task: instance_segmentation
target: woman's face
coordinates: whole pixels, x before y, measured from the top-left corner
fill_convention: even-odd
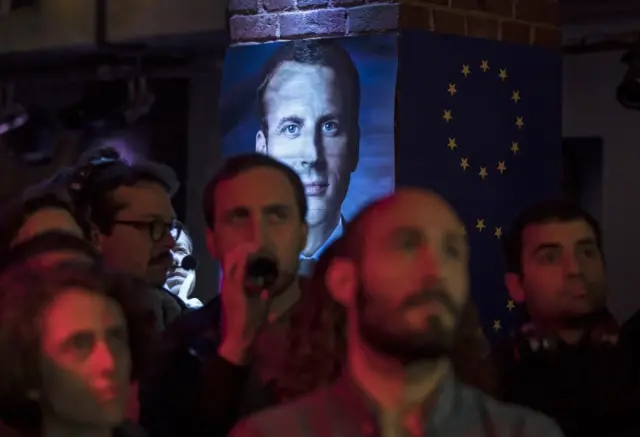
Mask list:
[[[126,401],[130,384],[131,366],[130,350],[128,343],[126,321],[119,306],[112,299],[81,289],[70,289],[51,303],[43,314],[42,329],[41,391],[37,395],[42,405],[45,415],[69,423],[77,423],[86,426],[116,426],[123,421]]]

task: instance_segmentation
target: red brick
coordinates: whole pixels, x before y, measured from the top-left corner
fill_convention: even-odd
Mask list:
[[[531,22],[536,22],[552,24],[558,24],[560,20],[560,6],[557,0],[516,0],[515,9],[515,14],[516,18]]]
[[[482,9],[487,12],[493,13],[509,17],[514,17],[514,0],[484,0]]]
[[[397,4],[368,4],[370,5],[355,7],[347,9],[347,33],[352,34],[367,33],[379,31],[398,29],[399,22],[400,6]]]
[[[326,7],[330,5],[329,4],[327,0],[297,0],[297,7],[301,9],[318,8]]]
[[[498,40],[499,32],[499,24],[496,19],[483,17],[471,16],[466,16],[467,36],[494,40]]]
[[[344,10],[328,9],[320,9],[322,10],[303,11],[287,13],[280,15],[280,37],[287,38],[327,35],[344,35],[346,31],[346,14]]]
[[[231,40],[235,42],[255,42],[276,39],[277,23],[278,16],[269,14],[263,14],[261,15],[241,15],[231,17],[229,21],[230,33]]]
[[[431,10],[427,7],[412,5],[408,5],[402,4],[400,10],[400,23],[399,27],[403,29],[433,30],[431,24]]]
[[[351,6],[364,4],[367,2],[364,0],[333,0],[333,5],[342,7],[343,6]]]
[[[465,23],[465,16],[457,13],[439,10],[434,10],[434,30],[439,33],[460,35],[464,36],[466,34]]]
[[[253,13],[257,12],[258,8],[258,0],[230,0],[229,5],[229,11],[232,13],[236,12]]]
[[[560,29],[556,28],[542,27],[535,27],[534,30],[533,44],[547,47],[560,48],[562,44],[562,35]]]
[[[451,0],[451,7],[454,8],[473,10],[479,10],[481,9],[481,5],[479,0]]]
[[[501,23],[501,40],[507,42],[521,44],[530,44],[530,26],[526,24],[515,22],[510,22],[506,21]]]
[[[449,4],[449,0],[418,0],[418,3],[422,4],[431,5],[448,6]]]
[[[296,0],[263,0],[263,6],[265,10],[270,12],[291,10],[295,8],[296,4]]]

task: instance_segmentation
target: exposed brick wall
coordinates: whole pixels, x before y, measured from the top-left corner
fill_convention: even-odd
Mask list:
[[[514,42],[558,47],[561,42],[559,23],[559,5],[558,0],[375,0],[230,0],[230,26],[231,39],[234,44],[293,39],[306,37],[337,36],[368,34],[406,28],[415,28],[438,32]]]

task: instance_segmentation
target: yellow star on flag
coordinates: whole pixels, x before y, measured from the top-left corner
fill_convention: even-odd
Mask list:
[[[511,100],[515,102],[513,103],[517,103],[521,100],[520,91],[518,90],[514,90],[512,93],[512,95]]]
[[[447,147],[452,151],[459,146],[457,144],[455,138],[449,138]]]
[[[448,123],[449,121],[453,119],[451,112],[453,111],[449,110],[444,110],[443,119]]]
[[[493,321],[493,330],[496,332],[500,331],[502,329],[501,322],[499,319],[497,319]]]
[[[514,155],[517,154],[518,151],[520,151],[519,144],[520,143],[513,141],[510,150]]]
[[[504,82],[508,77],[507,70],[508,69],[500,69],[499,74],[500,79]]]
[[[462,68],[461,73],[467,78],[470,73],[471,73],[470,68],[468,64],[464,64]]]
[[[507,308],[510,312],[515,308],[515,304],[513,300],[511,299],[509,299],[506,306]]]
[[[481,232],[486,228],[485,221],[484,219],[477,219],[476,222],[476,229]]]
[[[502,174],[506,171],[506,166],[505,161],[499,161],[497,166],[497,170]]]
[[[470,164],[468,162],[468,158],[463,157],[462,156],[460,165],[463,169],[463,171],[466,171],[470,166]]]
[[[486,166],[482,166],[481,168],[480,166],[480,170],[478,174],[483,180],[488,176],[488,174]]]
[[[483,60],[482,59],[480,68],[485,72],[490,69],[488,60]]]
[[[452,83],[450,83],[448,88],[447,92],[453,97],[456,92],[457,92],[456,85]]]
[[[500,239],[501,238],[503,234],[503,230],[502,227],[495,227],[494,233],[493,235],[498,239]]]
[[[516,117],[516,121],[515,123],[518,128],[518,129],[522,129],[522,128],[524,125],[523,117]]]

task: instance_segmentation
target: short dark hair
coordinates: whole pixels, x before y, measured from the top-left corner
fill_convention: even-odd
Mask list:
[[[571,201],[563,199],[555,199],[538,203],[524,210],[519,214],[507,233],[503,241],[503,249],[506,265],[506,271],[510,273],[515,273],[521,275],[523,270],[522,266],[523,234],[528,226],[556,222],[565,222],[579,220],[584,220],[591,227],[594,232],[598,248],[602,253],[601,230],[600,226],[593,216],[588,213],[577,204]]]
[[[132,362],[132,380],[136,377],[140,369],[138,363],[141,358],[135,349],[145,340],[146,332],[133,315],[130,305],[122,296],[137,293],[137,282],[124,275],[108,272],[98,265],[89,263],[65,263],[52,266],[19,265],[0,274],[0,357],[0,419],[7,425],[18,430],[37,430],[41,423],[41,409],[39,404],[27,397],[28,390],[37,388],[40,381],[39,360],[41,344],[41,317],[48,305],[65,291],[71,288],[81,288],[110,298],[117,302],[122,309],[128,324]]]
[[[215,222],[215,204],[214,199],[215,191],[219,183],[236,177],[248,171],[258,168],[270,168],[280,172],[285,176],[291,185],[294,193],[295,201],[299,211],[301,221],[305,222],[308,208],[304,187],[298,175],[288,166],[271,157],[256,153],[238,155],[228,158],[214,176],[207,184],[203,192],[202,203],[203,214],[208,228],[213,229]]]
[[[336,41],[330,39],[293,40],[282,44],[265,64],[262,76],[262,82],[258,89],[257,108],[262,130],[265,135],[268,130],[264,98],[266,90],[271,80],[278,69],[283,63],[289,61],[307,65],[324,66],[331,68],[336,72],[336,78],[341,95],[348,99],[344,104],[344,108],[347,112],[348,120],[351,125],[357,125],[359,117],[360,97],[360,88],[359,73],[348,52]]]
[[[22,227],[31,216],[41,210],[53,208],[65,210],[74,218],[84,233],[85,237],[89,237],[89,228],[88,223],[77,210],[66,192],[40,186],[29,188],[5,203],[0,212],[0,252],[8,250]]]
[[[114,191],[123,186],[131,187],[141,182],[152,182],[161,185],[171,197],[177,191],[179,184],[176,173],[168,166],[155,162],[142,160],[129,164],[120,159],[119,153],[112,148],[106,147],[92,151],[86,156],[81,157],[70,184],[74,200],[87,215],[91,223],[95,224],[102,233],[110,234],[116,214],[127,206],[115,202],[112,195]]]
[[[53,252],[75,252],[84,255],[89,259],[97,262],[101,260],[101,256],[98,250],[88,241],[63,231],[49,231],[37,235],[16,245],[8,250],[0,254],[0,272],[9,268],[14,265],[26,262],[41,255],[47,254]]]

